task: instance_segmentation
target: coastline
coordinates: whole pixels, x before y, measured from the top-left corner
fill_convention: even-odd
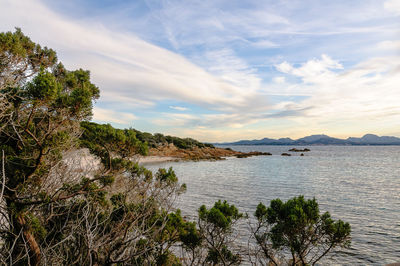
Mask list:
[[[201,147],[203,148],[194,147],[190,149],[182,149],[178,148],[172,144],[164,145],[155,148],[151,148],[149,151],[149,155],[145,156],[141,156],[137,157],[137,162],[140,164],[146,164],[159,163],[171,161],[194,161],[209,160],[214,161],[219,160],[223,160],[229,157],[244,158],[253,156],[268,155],[272,155],[271,153],[254,151],[246,152],[236,151],[229,148],[209,147]]]
[[[143,156],[139,157],[138,162],[140,164],[146,164],[159,163],[172,161],[176,161],[181,160],[181,158],[169,156],[155,156],[149,155],[151,156]]]

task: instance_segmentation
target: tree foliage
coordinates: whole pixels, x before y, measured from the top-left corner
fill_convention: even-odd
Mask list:
[[[2,109],[0,119],[0,147],[4,152],[4,177],[1,204],[0,258],[3,264],[55,264],[96,264],[153,262],[169,252],[156,253],[168,240],[159,237],[169,219],[173,200],[185,187],[180,186],[173,171],[160,170],[154,179],[151,172],[131,161],[129,157],[135,154],[145,154],[148,147],[137,139],[134,131],[114,129],[110,126],[84,122],[91,118],[93,101],[99,97],[99,89],[90,82],[90,72],[81,69],[70,72],[58,62],[55,51],[36,45],[18,29],[13,33],[0,33],[1,84],[0,97]],[[83,173],[83,169],[71,169],[71,163],[66,165],[63,156],[80,145],[87,148],[100,159],[102,167]]]
[[[207,147],[211,148],[215,147],[211,144],[207,143],[203,143],[191,138],[181,138],[173,136],[168,136],[170,135],[164,136],[164,135],[160,133],[150,134],[152,133],[143,132],[133,129],[136,133],[137,138],[141,141],[147,143],[149,146],[154,148],[161,145],[169,144],[173,144],[177,147],[181,149],[192,149],[196,147],[201,148]]]
[[[233,226],[237,223],[239,219],[243,218],[243,214],[239,212],[235,205],[231,205],[226,202],[217,201],[212,208],[208,210],[204,204],[198,209],[199,219],[199,230],[205,240],[208,251],[206,261],[216,265],[216,264],[227,265],[238,265],[241,260],[240,254],[232,250],[232,239],[230,237],[233,231]]]
[[[294,265],[314,265],[329,252],[337,248],[347,248],[350,244],[350,235],[351,229],[349,224],[340,220],[334,221],[328,212],[320,214],[319,207],[315,199],[305,200],[303,196],[299,196],[288,200],[287,202],[282,202],[280,199],[272,200],[268,208],[261,203],[257,207],[255,214],[257,221],[256,227],[251,228],[255,239],[265,260],[275,265],[279,264],[278,256],[282,256],[285,254],[290,254],[289,264]]]
[[[1,149],[5,151],[7,157],[5,165],[6,179],[4,195],[6,210],[3,217],[7,224],[3,231],[6,244],[2,247],[11,250],[10,259],[17,261],[22,258],[26,252],[24,243],[28,243],[32,263],[36,264],[41,260],[40,244],[34,230],[40,227],[40,218],[37,218],[37,210],[41,203],[47,201],[51,202],[61,197],[68,197],[60,192],[49,195],[43,189],[43,185],[49,177],[51,170],[62,156],[62,152],[73,146],[79,133],[79,121],[91,118],[92,102],[99,97],[99,89],[90,82],[89,72],[84,70],[68,71],[57,60],[55,52],[47,48],[42,48],[34,43],[18,29],[13,33],[0,33],[1,83],[1,105],[6,107],[2,112],[0,119],[1,128],[0,137]],[[82,185],[80,189],[85,190],[88,186]]]
[[[129,129],[117,129],[108,124],[104,125],[96,124],[97,123],[82,121],[81,126],[83,133],[80,138],[81,146],[87,148],[94,154],[101,158],[104,166],[109,170],[122,168],[126,165],[122,164],[128,159],[133,157],[138,154],[142,155],[146,155],[148,151],[147,143],[142,142],[136,138],[136,131]],[[121,157],[112,159],[113,154],[119,154]]]

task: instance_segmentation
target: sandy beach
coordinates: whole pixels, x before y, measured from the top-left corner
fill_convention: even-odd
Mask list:
[[[139,157],[138,163],[141,164],[162,163],[161,162],[173,161],[180,160],[180,158],[167,156],[142,156],[144,157]]]

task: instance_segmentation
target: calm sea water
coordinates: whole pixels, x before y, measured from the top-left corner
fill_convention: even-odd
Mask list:
[[[350,223],[352,227],[352,245],[350,249],[326,259],[323,264],[364,265],[383,265],[387,263],[400,262],[400,146],[310,146],[311,151],[301,157],[295,152],[292,157],[280,156],[281,152],[286,152],[291,146],[231,146],[232,149],[243,151],[270,151],[273,156],[263,156],[240,159],[232,158],[223,161],[171,162],[147,166],[153,170],[159,167],[173,167],[180,181],[187,184],[188,190],[177,202],[178,207],[183,208],[183,214],[192,218],[201,204],[210,206],[217,200],[222,199],[236,205],[240,211],[253,214],[259,201],[269,206],[270,199],[280,198],[286,200],[294,196],[303,195],[307,198],[315,197],[320,205],[321,212],[329,211],[333,217]]]

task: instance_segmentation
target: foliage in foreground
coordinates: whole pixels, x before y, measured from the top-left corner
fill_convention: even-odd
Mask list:
[[[288,200],[287,202],[283,202],[279,199],[272,200],[268,208],[261,203],[257,207],[255,214],[257,222],[251,229],[254,238],[258,246],[257,254],[260,254],[259,259],[277,265],[285,261],[291,265],[314,265],[335,248],[345,248],[350,246],[350,225],[340,220],[334,221],[328,212],[320,214],[318,204],[315,199],[305,200],[303,196],[299,196]],[[290,254],[290,259],[284,259],[284,254]]]
[[[55,51],[35,44],[18,29],[13,33],[0,33],[0,149],[2,153],[0,201],[0,264],[17,265],[142,265],[239,265],[245,255],[256,258],[262,264],[281,264],[285,254],[291,254],[291,265],[314,264],[330,251],[349,246],[350,226],[342,221],[333,221],[327,213],[320,215],[317,202],[300,197],[284,202],[275,199],[268,208],[261,204],[257,208],[255,215],[257,221],[251,228],[255,250],[248,254],[234,242],[238,235],[237,224],[246,217],[233,205],[220,201],[208,209],[204,205],[199,208],[197,223],[185,220],[179,210],[174,209],[174,200],[187,189],[185,185],[180,185],[173,169],[159,169],[155,174],[131,160],[134,155],[147,153],[148,145],[165,142],[188,148],[199,144],[190,139],[183,141],[159,134],[152,137],[160,139],[153,143],[132,129],[124,130],[88,122],[91,118],[93,101],[99,97],[99,90],[90,80],[90,72],[81,69],[73,71],[68,70],[58,61]],[[100,166],[82,162],[83,158],[75,151],[79,147],[86,147],[99,161]]]

